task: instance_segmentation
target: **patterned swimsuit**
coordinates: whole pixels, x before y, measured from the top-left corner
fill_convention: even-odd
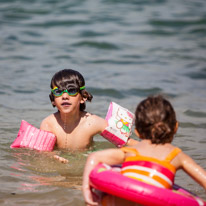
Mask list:
[[[170,154],[163,160],[159,160],[155,158],[142,156],[139,153],[136,149],[123,147],[124,148],[120,148],[125,152],[134,153],[137,155],[133,156],[127,157],[125,161],[122,165],[122,168],[121,173],[125,176],[142,181],[146,183],[154,185],[163,188],[171,188],[174,182],[175,172],[176,174],[176,169],[170,162],[182,151],[178,148],[174,148]]]

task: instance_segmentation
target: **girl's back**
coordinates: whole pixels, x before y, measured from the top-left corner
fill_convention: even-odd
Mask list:
[[[141,155],[147,157],[151,157],[155,158],[159,160],[165,160],[166,157],[173,151],[175,147],[171,144],[170,143],[162,144],[152,144],[150,140],[143,140],[136,145],[134,147],[139,153]],[[171,159],[171,164],[173,164],[177,170],[177,164],[174,163],[177,162],[177,157],[176,159],[175,157],[172,161]],[[134,154],[130,154],[132,153],[128,154],[134,156]]]
[[[176,174],[176,169],[175,165],[171,164],[171,160],[176,159],[176,157],[181,151],[180,149],[175,147],[170,144],[164,144],[164,146],[161,144],[153,145],[150,140],[144,140],[135,147],[131,148],[122,148],[121,150],[125,152],[125,157],[126,155],[125,161],[122,166],[122,170],[121,173],[125,176],[135,179],[157,186],[164,188],[171,188],[174,182],[175,172]]]

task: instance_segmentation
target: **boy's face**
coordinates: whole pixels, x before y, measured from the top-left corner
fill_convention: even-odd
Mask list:
[[[85,101],[82,97],[78,91],[78,89],[76,92],[68,89],[69,90],[64,89],[66,90],[62,90],[58,91],[58,90],[52,93],[57,95],[54,95],[54,100],[53,104],[57,107],[61,114],[62,113],[67,113],[74,112],[74,113],[80,110],[80,104],[85,102]],[[55,90],[55,87],[52,89]]]

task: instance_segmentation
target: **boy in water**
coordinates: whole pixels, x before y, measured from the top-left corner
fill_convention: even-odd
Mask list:
[[[53,107],[57,107],[58,111],[55,113],[50,115],[43,120],[40,127],[41,130],[45,130],[53,133],[57,138],[56,146],[58,148],[74,150],[80,150],[85,149],[89,147],[93,141],[93,136],[102,133],[107,126],[107,121],[102,118],[92,114],[85,111],[86,105],[86,101],[91,101],[93,97],[85,88],[85,81],[82,75],[77,71],[70,69],[65,69],[56,73],[53,77],[50,85],[51,89],[50,98]],[[55,158],[63,162],[67,162],[67,160],[56,155],[55,154]],[[130,138],[127,143],[128,145],[132,145],[137,142]]]

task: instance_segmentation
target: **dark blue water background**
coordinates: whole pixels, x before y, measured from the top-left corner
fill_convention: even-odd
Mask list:
[[[206,69],[206,0],[198,0],[90,0],[0,0],[0,144],[0,205],[68,205],[83,206],[84,202],[80,190],[82,171],[85,159],[85,154],[75,154],[61,153],[70,160],[70,165],[63,165],[34,151],[22,150],[12,150],[8,147],[16,137],[22,118],[38,128],[43,118],[56,111],[51,105],[48,97],[50,80],[54,73],[60,69],[71,68],[78,70],[84,75],[87,89],[94,95],[93,103],[87,103],[87,110],[100,116],[105,117],[110,101],[114,101],[134,112],[137,103],[148,95],[161,93],[167,96],[175,108],[180,125],[174,144],[180,147],[204,168],[206,169]],[[186,175],[179,171],[175,182],[206,198],[204,190]],[[100,149],[112,146],[99,136],[95,136],[95,149]]]

